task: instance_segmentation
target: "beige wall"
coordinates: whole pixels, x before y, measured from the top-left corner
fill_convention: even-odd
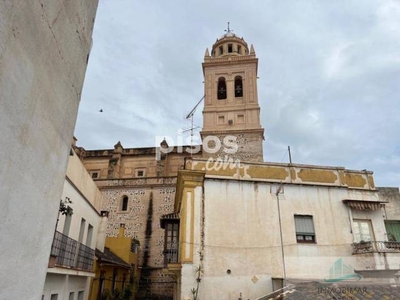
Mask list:
[[[204,272],[199,291],[199,298],[210,299],[217,295],[218,299],[237,299],[241,292],[243,299],[254,299],[272,291],[271,277],[283,277],[276,190],[279,185],[264,182],[224,180],[208,177],[204,183],[204,205],[201,192],[196,193],[192,204],[195,208],[193,233],[194,237],[193,264],[182,264],[182,277],[181,300],[190,296],[190,289],[195,287],[195,268],[200,262],[197,252],[202,251]],[[386,261],[380,255],[352,255],[354,238],[352,233],[348,207],[341,201],[346,199],[378,201],[378,194],[372,191],[320,186],[284,185],[284,194],[279,194],[287,278],[309,280],[315,279],[322,280],[329,277],[331,266],[341,258],[344,264],[356,270],[397,268],[400,261],[399,254],[388,253]],[[295,214],[312,215],[316,237],[316,244],[307,244],[297,243],[294,219]],[[362,211],[352,210],[354,218],[371,220],[376,241],[386,241],[382,211]],[[187,232],[186,218],[181,216],[181,231]],[[204,206],[204,225],[200,219],[202,204]],[[204,251],[199,239],[204,229]],[[231,274],[227,274],[227,269],[231,270]],[[186,210],[185,217],[190,213]]]
[[[3,203],[0,218],[0,234],[2,241],[0,245],[1,260],[0,277],[0,299],[13,299],[36,300],[41,298],[46,271],[67,162],[88,56],[92,42],[91,36],[98,0],[50,1],[5,0],[0,2],[0,100],[1,104],[0,117],[0,125],[2,129],[0,153],[0,198]]]

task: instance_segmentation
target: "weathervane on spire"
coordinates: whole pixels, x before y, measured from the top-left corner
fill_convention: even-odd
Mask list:
[[[223,31],[226,31],[228,33],[234,31],[230,29],[230,22],[228,22],[228,28],[225,30]]]

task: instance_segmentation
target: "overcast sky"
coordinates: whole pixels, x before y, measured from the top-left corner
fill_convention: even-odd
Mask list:
[[[223,34],[229,20],[235,34],[243,37],[249,45],[253,43],[259,62],[258,96],[261,108],[261,121],[265,130],[264,161],[288,162],[287,145],[291,146],[293,163],[341,166],[350,169],[366,169],[374,171],[376,184],[380,186],[400,186],[400,1],[349,1],[268,1],[150,0],[143,1],[125,0],[100,0],[93,35],[93,45],[86,76],[75,134],[79,145],[87,149],[111,149],[119,140],[125,148],[155,146],[155,136],[169,136],[177,140],[177,131],[190,125],[185,116],[204,94],[201,63],[205,52]],[[202,126],[201,106],[196,113],[194,123]]]

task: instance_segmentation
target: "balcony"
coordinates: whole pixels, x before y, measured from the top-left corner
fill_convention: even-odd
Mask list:
[[[364,241],[357,243],[353,243],[353,256],[354,254],[375,253],[400,253],[400,242],[394,241],[371,241],[363,242]]]
[[[179,242],[167,242],[165,246],[164,255],[164,266],[168,267],[168,264],[176,264],[180,262],[179,259]]]
[[[88,247],[77,241],[72,239],[65,235],[57,231],[55,233],[53,242],[51,250],[51,257],[55,257],[55,265],[57,266],[88,271],[92,271],[94,258],[95,254],[95,250]]]

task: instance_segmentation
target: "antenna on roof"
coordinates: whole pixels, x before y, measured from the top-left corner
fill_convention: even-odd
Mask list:
[[[205,94],[198,102],[194,107],[188,114],[186,117],[186,119],[191,119],[191,126],[189,130],[186,130],[182,132],[189,131],[190,129],[191,135],[191,149],[193,145],[193,142],[194,129],[194,125],[193,121],[195,112],[197,108],[204,99],[205,98]],[[196,130],[198,127],[199,126],[196,126]],[[191,151],[191,155],[192,157],[192,153]]]

